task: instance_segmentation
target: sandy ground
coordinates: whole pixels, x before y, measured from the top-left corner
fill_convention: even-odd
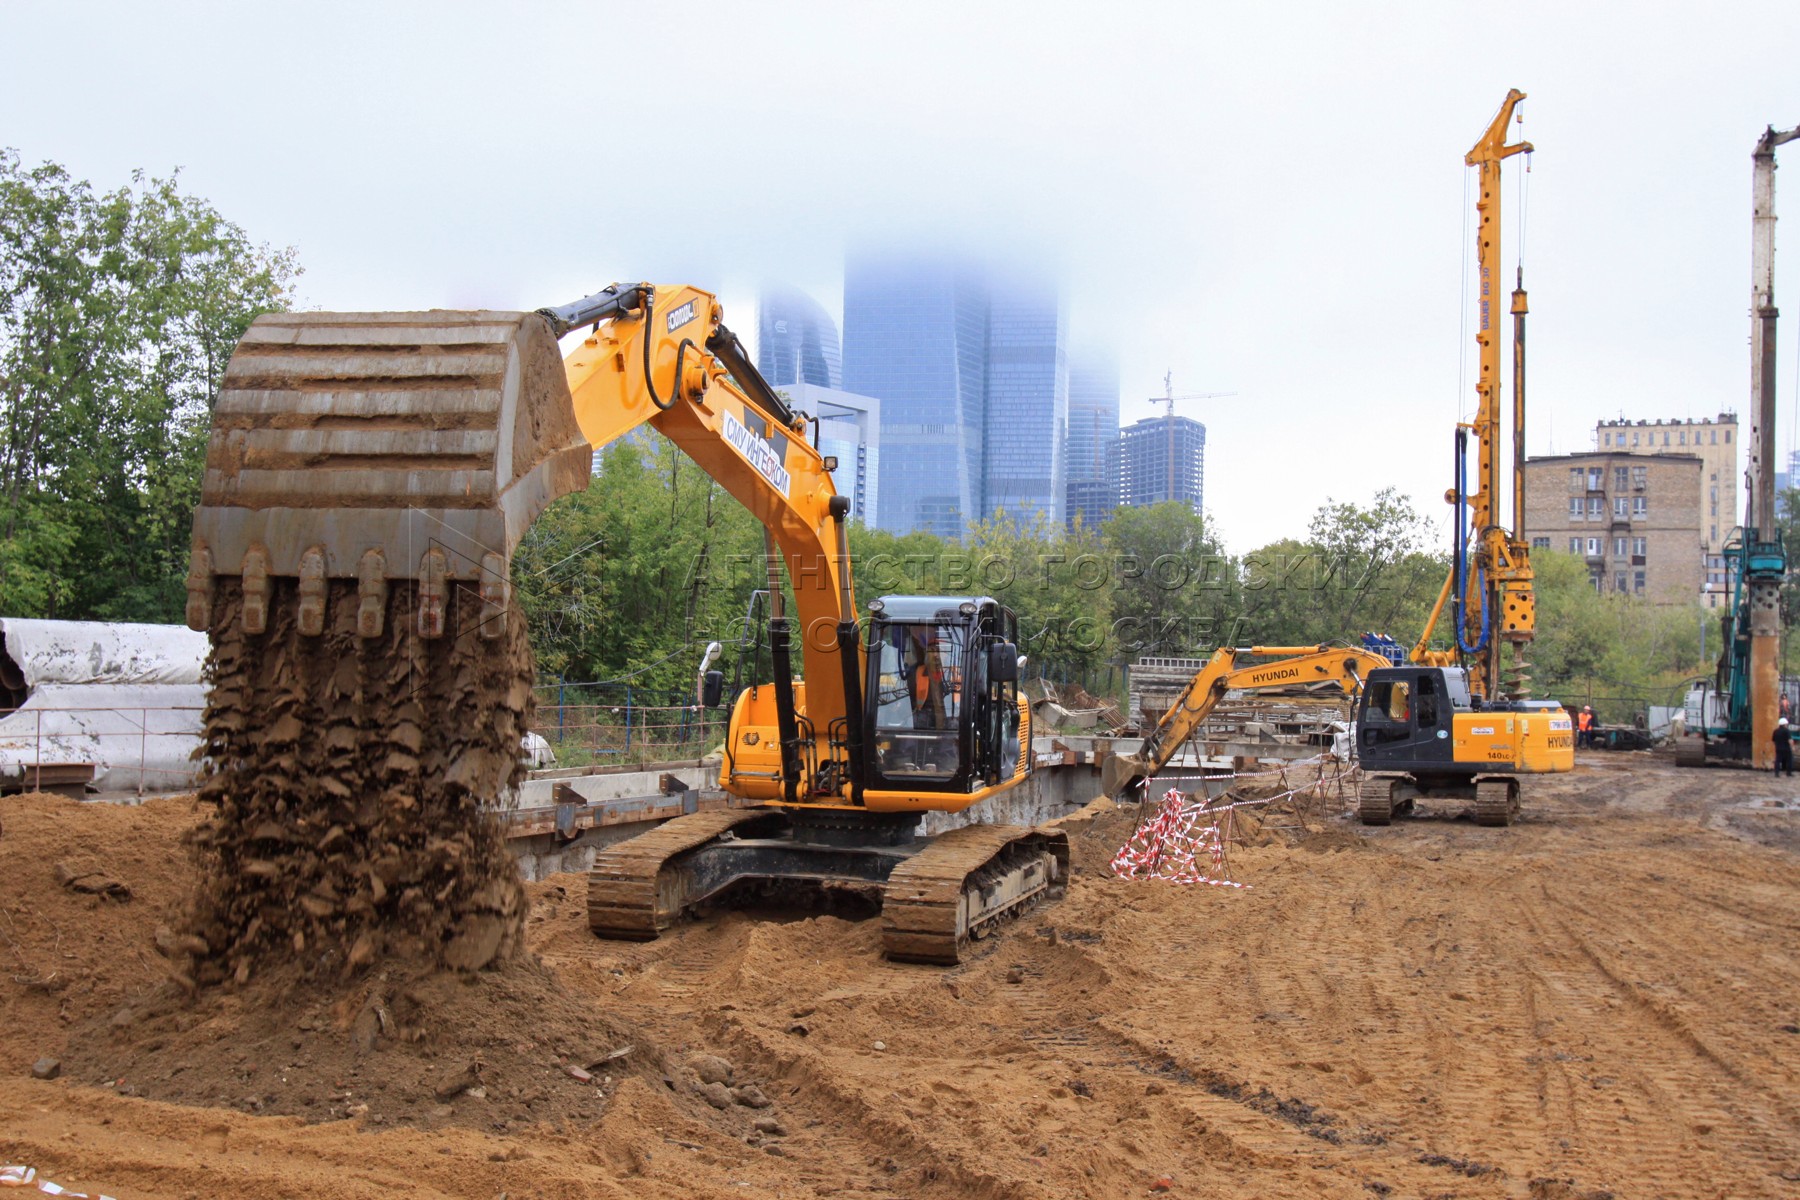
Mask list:
[[[1800,1197],[1800,807],[1800,787],[1741,772],[1680,772],[1657,755],[1594,755],[1571,776],[1534,787],[1520,825],[1488,831],[1445,810],[1372,831],[1328,816],[1311,835],[1268,834],[1235,857],[1244,892],[1106,879],[1103,865],[1130,830],[1124,814],[1104,815],[1076,837],[1078,877],[1065,902],[1032,914],[955,970],[882,963],[873,921],[727,913],[644,945],[597,942],[585,929],[579,876],[532,885],[528,940],[558,981],[557,1002],[592,1006],[599,1043],[632,1037],[629,1065],[581,1084],[543,1057],[536,1078],[487,1081],[527,1101],[550,1088],[584,1088],[582,1107],[546,1102],[553,1120],[494,1125],[469,1093],[397,1117],[278,1116],[160,1103],[73,1073],[48,1083],[29,1076],[42,1054],[79,1060],[116,1014],[166,988],[151,939],[188,884],[177,838],[197,817],[190,801],[119,810],[27,798],[0,799],[0,999],[0,1160],[33,1164],[54,1181],[121,1197],[644,1196],[1110,1197],[1152,1194],[1233,1197]],[[716,1055],[772,1101],[767,1109],[706,1104],[688,1061]],[[69,891],[52,876],[55,861],[103,865],[135,893],[127,902]],[[359,1070],[381,1075],[379,1050]]]

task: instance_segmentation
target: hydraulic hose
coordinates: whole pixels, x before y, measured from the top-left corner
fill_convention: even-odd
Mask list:
[[[1470,556],[1466,518],[1466,431],[1460,427],[1456,431],[1455,477],[1455,507],[1453,547],[1454,597],[1454,626],[1456,647],[1464,654],[1477,654],[1485,651],[1490,635],[1490,616],[1487,603],[1485,571],[1479,564],[1475,569],[1480,598],[1480,635],[1473,645],[1465,640],[1465,603],[1468,560]]]

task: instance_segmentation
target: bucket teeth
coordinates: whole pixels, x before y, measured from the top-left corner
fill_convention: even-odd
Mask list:
[[[434,547],[426,552],[420,564],[419,573],[417,632],[421,638],[434,639],[443,635],[445,622],[445,603],[448,569],[447,557],[442,549]]]
[[[244,556],[242,580],[242,616],[244,632],[252,634],[260,634],[266,631],[269,599],[269,580],[267,552],[261,545],[249,547]]]
[[[296,625],[301,635],[315,637],[323,634],[327,591],[326,558],[322,547],[314,546],[303,554],[299,563],[298,588],[299,601],[296,613]]]
[[[496,553],[487,553],[482,560],[480,636],[490,640],[500,637],[506,632],[510,594],[509,568],[504,557]]]
[[[357,630],[359,637],[367,639],[380,637],[383,632],[388,593],[385,556],[379,549],[370,549],[363,554],[358,565],[358,596]]]
[[[206,632],[210,626],[214,587],[214,566],[212,553],[202,544],[196,544],[191,552],[190,569],[186,582],[187,598],[185,620],[188,628],[198,632]]]

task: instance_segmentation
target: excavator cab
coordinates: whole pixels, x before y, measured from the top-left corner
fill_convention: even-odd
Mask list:
[[[990,597],[886,596],[873,601],[866,643],[865,742],[871,749],[866,787],[966,793],[1012,778],[1018,767],[1022,719],[1017,690],[1016,617]]]

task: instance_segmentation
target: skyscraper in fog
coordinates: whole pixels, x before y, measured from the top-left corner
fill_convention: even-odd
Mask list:
[[[1072,526],[1077,514],[1088,529],[1100,525],[1118,504],[1117,485],[1107,462],[1119,435],[1120,392],[1118,362],[1112,352],[1093,347],[1081,347],[1071,357],[1069,381],[1066,493],[1067,518]]]
[[[1054,282],[1015,275],[994,275],[990,289],[986,375],[985,492],[983,516],[1000,511],[1025,520],[1040,512],[1059,530],[1065,523],[1065,464],[1068,416],[1067,311]]]
[[[881,528],[902,533],[919,529],[951,539],[960,538],[967,522],[981,517],[984,494],[983,449],[987,323],[986,287],[979,270],[945,256],[930,257],[886,251],[852,255],[846,262],[844,290],[845,357],[844,388],[879,399],[881,407],[880,441],[882,452],[877,521]]]
[[[948,538],[961,538],[968,524],[1001,509],[1026,520],[1039,511],[1059,526],[1064,520],[1064,459],[1068,408],[1067,315],[1058,287],[1051,281],[997,270],[978,261],[942,253],[877,250],[851,254],[845,266],[845,388],[881,400],[879,526],[899,534],[919,529]]]
[[[809,296],[793,288],[778,285],[765,288],[758,299],[757,369],[772,386],[804,384],[835,389],[841,387],[841,361],[838,329],[829,314]]]

